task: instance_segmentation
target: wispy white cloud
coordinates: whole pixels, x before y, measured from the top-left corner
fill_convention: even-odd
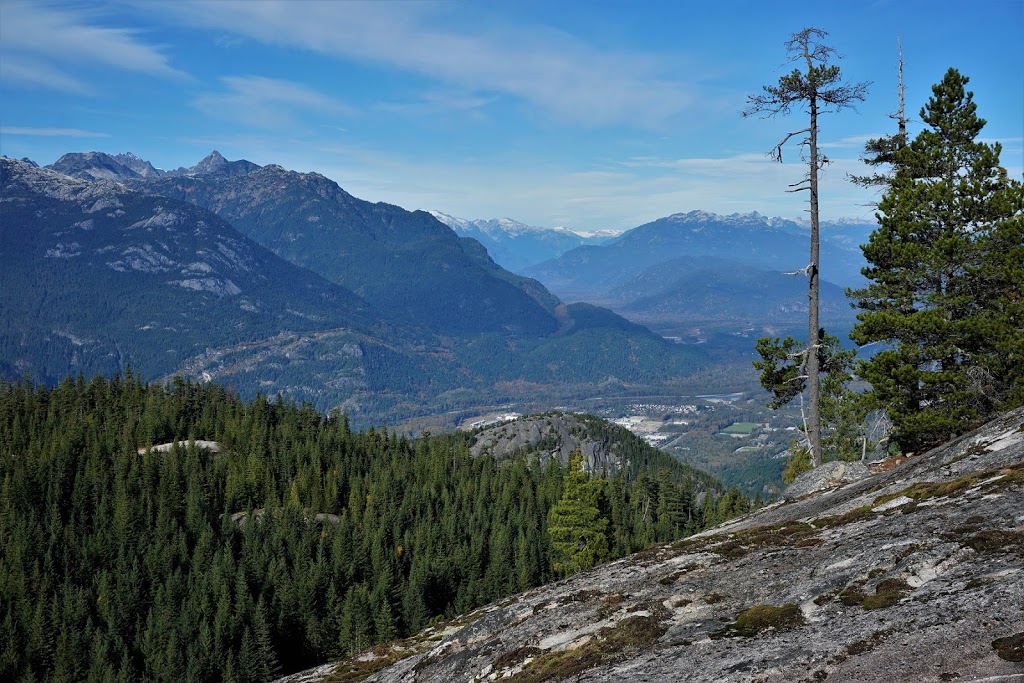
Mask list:
[[[111,137],[109,133],[71,128],[42,128],[20,127],[4,127],[0,129],[0,134],[10,135],[33,136],[56,137],[97,138]]]
[[[86,95],[93,94],[94,90],[82,80],[75,78],[64,71],[53,66],[24,55],[10,55],[2,51],[2,40],[0,40],[0,78],[7,83],[45,88],[71,94]]]
[[[79,68],[100,66],[160,77],[178,79],[187,78],[186,74],[171,66],[167,58],[159,49],[142,41],[139,31],[100,24],[98,13],[74,9],[47,7],[29,3],[7,2],[3,6],[0,24],[0,47],[3,62],[0,77],[15,83],[34,85],[71,93],[85,94],[93,91],[81,78],[73,75]]]
[[[355,111],[344,103],[305,86],[291,81],[255,76],[228,76],[221,79],[226,89],[221,92],[204,94],[194,100],[194,106],[208,115],[229,120],[238,121],[257,128],[291,128],[296,126],[304,114],[315,113],[319,115],[354,115]]]
[[[469,112],[482,116],[481,110],[497,101],[498,97],[494,95],[487,95],[455,91],[435,91],[422,94],[416,99],[409,101],[381,103],[378,108],[384,111],[422,115],[445,114],[454,111]]]
[[[879,135],[858,135],[830,141],[828,140],[820,142],[819,147],[823,149],[852,149],[863,150],[865,144],[868,140],[882,137]]]
[[[541,26],[512,26],[457,29],[450,22],[441,26],[447,6],[427,3],[252,1],[242,3],[205,0],[164,5],[162,9],[193,25],[228,31],[267,43],[306,49],[329,55],[384,65],[425,76],[471,93],[508,96],[565,121],[584,126],[635,125],[657,127],[697,104],[692,85],[659,74],[663,61],[632,52],[602,50],[565,33]]]

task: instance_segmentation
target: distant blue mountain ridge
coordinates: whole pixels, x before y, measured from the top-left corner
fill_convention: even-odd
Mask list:
[[[510,219],[466,220],[435,211],[431,213],[462,235],[471,236],[486,245],[493,258],[509,269],[537,279],[564,301],[584,301],[610,308],[626,318],[659,329],[694,323],[733,323],[744,328],[763,325],[791,327],[807,319],[807,278],[785,274],[804,268],[809,258],[809,224],[803,221],[764,216],[756,212],[724,216],[703,211],[678,213],[617,234],[604,234],[588,238],[567,229],[528,226]],[[876,227],[872,222],[848,219],[821,223],[821,314],[825,323],[846,327],[855,317],[843,289],[864,285],[861,269],[866,265],[860,247]]]

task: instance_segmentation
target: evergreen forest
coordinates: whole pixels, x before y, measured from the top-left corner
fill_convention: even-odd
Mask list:
[[[146,384],[129,372],[125,377],[67,380],[51,388],[16,381],[0,384],[0,636],[0,681],[263,681],[419,631],[423,627],[604,560],[689,534],[749,508],[749,500],[654,449],[632,451],[628,468],[592,479],[553,460],[542,465],[525,455],[507,460],[470,456],[471,435],[462,432],[408,439],[382,429],[353,432],[343,414],[324,415],[307,404],[240,399],[223,386],[178,380],[167,385]],[[563,536],[581,500],[588,526],[601,532],[586,556],[575,557],[562,543],[556,556],[548,524],[555,519]]]

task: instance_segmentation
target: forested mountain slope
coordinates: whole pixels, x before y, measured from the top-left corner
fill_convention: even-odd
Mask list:
[[[497,266],[475,242],[466,245],[452,230],[424,211],[410,212],[390,204],[366,202],[349,194],[332,181],[317,173],[299,173],[269,164],[244,175],[229,176],[217,173],[151,179],[132,185],[143,192],[185,200],[214,212],[243,232],[287,260],[303,266],[355,291],[396,320],[423,326],[435,332],[454,334],[497,332],[534,336],[552,334],[558,326],[551,309],[559,302],[538,283],[507,272]]]
[[[352,247],[394,264],[394,271],[362,272],[379,289],[373,302],[265,250],[213,213],[176,199],[134,191],[115,181],[86,181],[4,158],[0,194],[3,204],[0,330],[0,376],[10,379],[27,376],[51,383],[70,372],[113,374],[132,366],[147,379],[183,376],[229,384],[246,396],[278,393],[314,403],[322,411],[341,406],[360,424],[379,424],[419,414],[523,400],[561,401],[569,397],[673,382],[705,364],[701,352],[675,345],[607,310],[587,305],[563,305],[538,283],[505,271],[490,260],[480,243],[459,237],[429,216],[356,200],[322,177],[290,173],[274,166],[240,175],[209,158],[198,165],[210,170],[169,177],[172,182],[197,183],[200,176],[241,183],[239,191],[275,195],[274,178],[308,199],[296,186],[331,196],[330,206],[349,201],[361,211],[401,218],[334,225],[333,231],[366,230],[351,239]],[[88,178],[121,160],[96,154],[61,159]],[[411,322],[402,319],[385,290],[393,286],[431,303],[426,309],[403,298],[416,312]],[[439,337],[421,316],[429,309],[445,318],[435,322],[451,334]],[[445,265],[429,264],[431,244],[440,245]],[[466,299],[468,309],[451,300],[442,305],[446,290]],[[313,259],[324,255],[312,237],[305,244]],[[410,225],[423,223],[425,238],[408,237]],[[415,282],[417,271],[446,283]]]
[[[596,520],[603,520],[607,556],[615,557],[698,530],[744,508],[747,500],[723,491],[710,477],[679,479],[648,453],[633,453],[629,467],[606,479],[572,478],[559,462],[531,463],[524,456],[505,460],[470,453],[471,437],[463,432],[412,440],[379,430],[352,432],[345,417],[326,417],[311,407],[258,399],[245,403],[218,385],[183,382],[164,387],[128,378],[64,381],[54,389],[0,382],[0,675],[1,680],[261,681],[419,631],[428,624],[556,578],[548,529],[549,512],[564,499],[568,481],[584,480]],[[218,444],[215,450],[191,443],[201,440]],[[158,452],[150,446],[185,441]]]
[[[644,324],[719,321],[780,325],[805,322],[808,304],[806,278],[748,265],[735,260],[693,257],[686,256],[659,263],[607,291],[603,300],[630,319]],[[826,323],[851,322],[855,315],[842,288],[830,282],[821,282],[820,314]]]
[[[113,374],[130,365],[149,378],[170,372],[206,349],[258,340],[284,333],[306,333],[331,329],[347,329],[349,336],[379,334],[381,326],[368,304],[353,293],[280,259],[213,214],[187,203],[135,193],[111,181],[87,182],[2,157],[0,161],[0,200],[3,212],[0,235],[3,248],[0,287],[0,374],[9,378],[29,374],[54,383],[72,370]]]

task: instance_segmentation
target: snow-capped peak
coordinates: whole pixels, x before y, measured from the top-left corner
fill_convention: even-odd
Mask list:
[[[436,210],[431,209],[427,211],[436,219],[440,222],[453,228],[467,229],[471,225],[469,221],[464,220]]]

